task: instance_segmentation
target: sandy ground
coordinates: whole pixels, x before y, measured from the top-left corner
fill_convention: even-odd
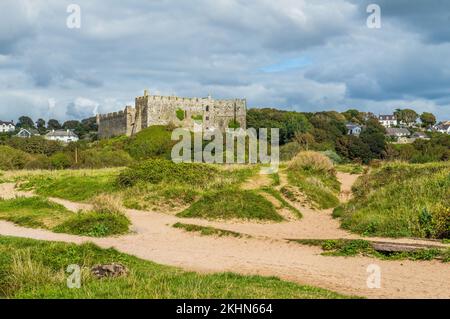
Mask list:
[[[377,298],[450,298],[450,265],[435,261],[385,261],[364,257],[328,257],[320,255],[321,251],[318,247],[309,247],[287,242],[285,238],[360,238],[339,228],[339,222],[332,219],[330,210],[320,211],[299,207],[304,215],[304,219],[274,224],[248,223],[233,221],[213,222],[196,219],[181,219],[174,216],[155,212],[147,212],[128,210],[127,214],[133,224],[133,234],[114,238],[95,239],[54,233],[47,231],[19,227],[7,222],[0,221],[0,234],[5,235],[52,241],[59,241],[76,243],[93,242],[104,248],[113,247],[122,252],[159,263],[201,272],[217,272],[230,271],[238,273],[276,276],[286,280],[325,288],[346,294]],[[201,236],[171,227],[176,222],[191,223],[201,225],[207,225],[240,232],[253,237],[234,238]],[[367,266],[377,264],[381,270],[381,289],[370,289],[367,286],[368,273]],[[346,174],[339,174],[343,190],[350,188],[357,176]],[[13,185],[3,184],[0,188],[0,196],[12,197],[16,195]],[[410,239],[376,239],[409,243],[431,243]],[[57,200],[62,204],[75,211],[79,208],[78,204]]]

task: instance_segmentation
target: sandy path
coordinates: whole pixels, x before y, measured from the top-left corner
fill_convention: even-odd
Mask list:
[[[202,272],[215,272],[230,271],[245,274],[255,274],[277,276],[283,279],[321,287],[347,294],[378,298],[450,298],[450,266],[438,261],[415,262],[411,261],[385,261],[364,257],[322,257],[320,248],[303,246],[285,241],[284,238],[355,238],[359,237],[339,229],[339,223],[331,218],[331,211],[317,211],[301,208],[304,218],[299,221],[293,221],[276,224],[264,224],[236,222],[213,222],[195,219],[182,219],[162,213],[128,210],[127,214],[133,224],[133,234],[115,238],[95,239],[54,233],[47,231],[19,227],[7,222],[0,221],[0,235],[6,235],[52,241],[79,243],[90,241],[104,248],[113,247],[120,251],[162,264],[171,265]],[[176,222],[192,223],[202,225],[211,225],[219,228],[237,231],[255,236],[251,238],[226,238],[204,237],[171,227]],[[367,268],[371,264],[380,265],[382,280],[380,289],[368,289],[366,282],[368,277]],[[403,242],[417,242],[411,239],[399,239]],[[76,209],[76,203],[70,203],[71,207]]]

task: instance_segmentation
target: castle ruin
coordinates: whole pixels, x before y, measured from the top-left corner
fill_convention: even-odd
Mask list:
[[[246,99],[218,100],[214,99],[209,96],[205,98],[187,98],[171,96],[163,96],[149,95],[146,90],[143,96],[136,97],[135,102],[135,107],[128,106],[122,111],[106,114],[97,114],[97,121],[99,138],[106,138],[123,135],[131,136],[148,127],[156,125],[165,125],[172,124],[178,127],[184,127],[193,130],[195,122],[201,126],[203,130],[213,130],[218,129],[225,133],[226,128],[233,127],[246,128]]]

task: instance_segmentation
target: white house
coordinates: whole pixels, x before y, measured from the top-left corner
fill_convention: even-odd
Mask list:
[[[378,118],[381,125],[387,128],[391,127],[399,125],[398,124],[398,122],[395,116],[396,115],[379,115],[379,118]]]
[[[398,138],[402,137],[406,137],[411,135],[408,129],[404,128],[387,128],[386,130],[387,134],[386,134],[387,136],[398,137]]]
[[[73,131],[69,130],[52,130],[52,131],[46,134],[45,139],[49,140],[58,141],[65,143],[76,142],[80,139],[79,138]]]
[[[19,132],[16,136],[22,138],[29,138],[33,136],[37,136],[41,135],[39,133],[36,129],[29,129],[21,128]]]
[[[450,134],[450,124],[439,124],[441,125],[437,125],[433,127],[434,130],[438,132],[446,134]]]
[[[347,123],[346,125],[347,133],[348,135],[352,135],[359,136],[362,130],[362,127],[360,125],[351,123]]]
[[[15,126],[13,122],[5,122],[0,120],[0,133],[14,132],[15,130]]]

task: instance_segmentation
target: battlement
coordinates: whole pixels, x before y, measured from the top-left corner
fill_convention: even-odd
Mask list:
[[[241,127],[245,128],[246,124],[246,99],[214,99],[209,95],[203,98],[193,97],[166,96],[158,95],[150,95],[146,89],[143,96],[139,96],[135,98],[135,106],[126,106],[123,110],[106,114],[97,115],[97,121],[99,128],[99,137],[102,138],[126,134],[128,136],[136,133],[145,128],[155,125],[163,125],[174,124],[178,126],[187,127],[192,126],[193,122],[192,120],[193,116],[203,116],[203,125],[206,130],[217,128],[224,131],[232,121],[238,121]],[[184,110],[184,118],[179,117],[179,109]]]

